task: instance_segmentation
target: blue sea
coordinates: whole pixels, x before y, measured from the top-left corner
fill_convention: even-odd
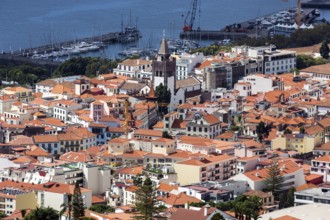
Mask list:
[[[164,32],[168,38],[178,38],[180,32],[183,26],[184,18],[190,7],[192,0],[51,0],[0,0],[0,51],[4,51],[15,50],[48,44],[52,41],[57,42],[65,40],[74,40],[83,37],[91,36],[114,31],[120,31],[122,20],[125,25],[137,25],[143,37],[133,46],[140,47],[145,47],[146,45],[157,46],[159,43]],[[229,24],[239,22],[257,17],[284,9],[295,7],[296,0],[290,0],[286,2],[282,0],[200,0],[200,6],[196,14],[195,27],[199,26],[203,29],[211,29],[215,30],[220,29]],[[108,57],[112,57],[116,56],[117,52],[124,49],[127,45],[116,45],[109,46],[105,52],[104,56]],[[321,11],[321,16],[330,17],[329,11]]]

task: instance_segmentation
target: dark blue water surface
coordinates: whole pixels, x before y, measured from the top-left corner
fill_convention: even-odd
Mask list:
[[[153,46],[158,44],[163,33],[166,29],[166,36],[172,38],[177,38],[183,25],[184,16],[187,12],[191,4],[191,0],[0,0],[0,50],[8,51],[10,47],[15,50],[32,46],[37,46],[50,43],[51,39],[56,42],[72,39],[76,39],[97,34],[121,30],[121,18],[123,15],[125,26],[129,23],[133,25],[138,25],[143,37],[136,46],[141,48],[150,42]],[[266,14],[293,7],[295,0],[290,0],[287,2],[280,0],[201,0],[201,15],[199,20],[199,13],[197,12],[195,26],[199,26],[203,29],[220,29],[226,25],[254,18]],[[123,49],[126,45],[111,45],[106,51],[106,56],[111,57],[115,55],[118,51]]]

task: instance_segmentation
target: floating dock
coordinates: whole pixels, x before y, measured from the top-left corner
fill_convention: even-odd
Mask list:
[[[17,55],[26,56],[28,53],[29,55],[36,54],[49,53],[51,52],[58,51],[62,50],[63,47],[69,47],[77,43],[81,42],[85,42],[89,44],[91,44],[94,42],[101,42],[105,44],[116,43],[125,43],[135,41],[139,39],[140,38],[140,34],[138,29],[134,27],[127,27],[124,31],[120,32],[112,32],[96,36],[83,38],[75,40],[70,40],[62,42],[56,43],[56,42],[45,45],[30,48],[22,49],[18,51],[10,51],[9,53],[13,55]]]

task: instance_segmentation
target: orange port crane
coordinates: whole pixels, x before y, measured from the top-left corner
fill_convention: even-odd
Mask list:
[[[298,27],[297,28],[298,33],[300,31],[301,17],[301,0],[297,0],[297,13],[296,22]],[[282,1],[288,2],[288,0],[284,0]]]
[[[191,31],[193,27],[196,15],[197,8],[198,2],[198,0],[192,0],[191,6],[185,17],[183,30],[184,32]]]
[[[298,27],[297,31],[299,32],[300,30],[301,16],[301,0],[297,0],[297,23]]]

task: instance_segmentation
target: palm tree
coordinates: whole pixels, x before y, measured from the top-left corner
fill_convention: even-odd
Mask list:
[[[62,216],[67,210],[68,214],[68,220],[71,220],[71,216],[73,208],[72,197],[74,196],[71,194],[67,194],[67,201],[62,204],[61,203],[61,208],[62,208],[60,212],[60,216]]]
[[[45,208],[41,207],[42,208],[37,207],[37,208],[33,210],[28,214],[24,216],[24,220],[51,220],[58,219],[59,217],[58,212],[52,208],[50,207]],[[23,212],[22,215],[23,217]]]

